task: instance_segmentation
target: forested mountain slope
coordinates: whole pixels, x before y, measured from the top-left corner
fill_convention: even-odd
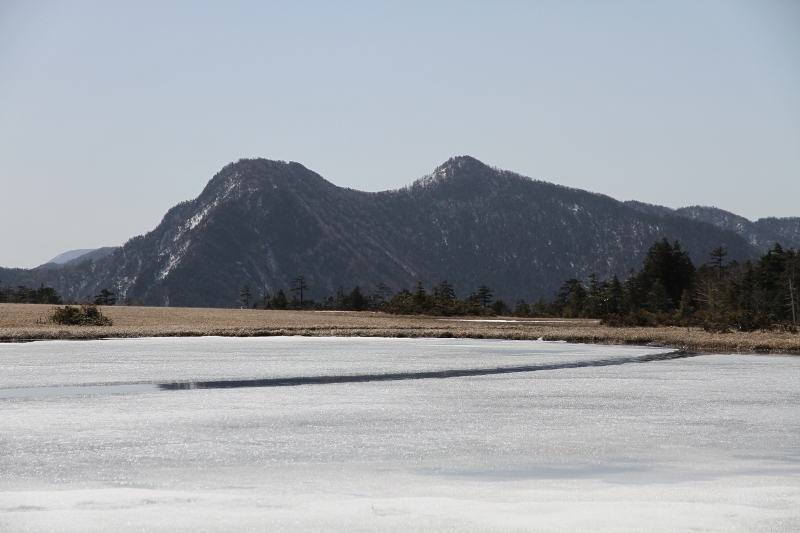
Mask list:
[[[253,291],[288,289],[294,277],[304,275],[313,299],[333,294],[341,284],[347,289],[359,285],[368,293],[379,283],[386,283],[396,291],[422,280],[428,287],[447,278],[461,297],[484,283],[496,290],[496,297],[536,299],[543,294],[550,298],[566,277],[586,278],[593,271],[603,278],[615,272],[623,276],[631,267],[639,267],[649,245],[661,238],[677,239],[697,263],[704,262],[710,249],[727,245],[731,260],[757,257],[759,251],[736,232],[676,214],[645,213],[606,196],[538,181],[487,166],[471,157],[457,157],[436,169],[433,173],[400,190],[370,193],[337,187],[299,164],[264,160],[242,160],[224,167],[207,185],[199,197],[171,208],[154,231],[134,238],[104,258],[53,270],[0,269],[2,285],[54,286],[67,300],[82,299],[104,288],[151,305],[236,307],[239,287],[247,283]]]
[[[785,248],[800,248],[800,217],[777,218],[773,217],[759,219],[754,222],[733,213],[715,207],[699,206],[693,206],[676,209],[635,201],[628,201],[624,204],[646,213],[671,214],[709,223],[724,229],[734,231],[746,239],[761,252],[765,252],[778,242]]]

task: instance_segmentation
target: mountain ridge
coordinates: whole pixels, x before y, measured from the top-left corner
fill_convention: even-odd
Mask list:
[[[2,283],[54,286],[67,300],[79,300],[106,287],[120,295],[152,305],[236,307],[239,287],[247,283],[254,291],[288,289],[296,275],[305,275],[313,298],[334,294],[340,285],[348,289],[358,285],[369,293],[377,283],[386,283],[396,291],[422,280],[428,287],[447,278],[462,297],[482,283],[491,286],[502,299],[550,297],[565,278],[584,278],[594,271],[601,277],[639,267],[648,247],[659,238],[678,239],[696,263],[704,262],[708,251],[720,245],[729,247],[730,258],[747,259],[759,256],[759,249],[737,233],[684,215],[648,213],[610,197],[537,180],[486,165],[468,155],[452,158],[407,186],[390,191],[366,192],[336,186],[299,163],[248,158],[228,164],[215,174],[197,197],[170,208],[153,231],[133,238],[104,258],[49,271],[0,269]]]
[[[764,252],[778,242],[785,247],[800,248],[800,217],[787,217],[781,218],[773,217],[761,218],[753,221],[731,212],[716,207],[695,205],[675,209],[663,206],[634,201],[625,201],[626,205],[647,213],[669,214],[681,216],[710,223],[716,226],[731,230],[746,238],[752,244]]]

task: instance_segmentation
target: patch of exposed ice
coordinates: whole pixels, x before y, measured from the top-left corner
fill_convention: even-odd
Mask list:
[[[800,368],[797,357],[709,355],[651,363],[553,370],[493,376],[244,389],[193,390],[111,395],[0,399],[0,530],[12,531],[102,531],[431,531],[796,531],[800,529]],[[534,341],[287,337],[279,338],[191,338],[41,342],[0,346],[0,387],[187,379],[343,374],[499,366],[511,363],[603,359],[669,351],[649,347],[580,345]]]

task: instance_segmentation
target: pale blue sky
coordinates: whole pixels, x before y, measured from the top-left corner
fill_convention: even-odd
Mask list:
[[[68,249],[116,245],[154,228],[171,205],[195,197],[219,168],[244,156],[298,161],[337,185],[372,191],[401,187],[429,172],[451,156],[468,154],[490,164],[536,178],[607,194],[620,200],[634,199],[671,206],[715,205],[753,219],[765,216],[800,216],[800,1],[651,2],[285,2],[41,2],[1,0],[0,15],[0,266],[32,267]]]

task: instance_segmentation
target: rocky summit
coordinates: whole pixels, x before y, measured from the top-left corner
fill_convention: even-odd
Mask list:
[[[254,294],[288,289],[296,276],[303,275],[309,288],[307,296],[317,299],[359,285],[366,294],[383,282],[395,291],[411,287],[420,279],[427,287],[448,279],[458,296],[464,296],[484,284],[494,289],[496,298],[536,300],[542,295],[549,299],[566,278],[585,278],[594,271],[602,278],[615,272],[623,278],[630,268],[640,268],[646,249],[658,239],[678,240],[698,265],[706,260],[711,249],[726,245],[729,259],[743,260],[758,257],[760,241],[746,238],[729,226],[711,224],[695,213],[688,215],[641,204],[627,205],[610,197],[535,180],[488,166],[471,157],[455,157],[403,189],[371,193],[338,187],[298,163],[253,159],[229,164],[213,177],[198,198],[174,206],[152,232],[134,238],[103,258],[81,260],[59,268],[0,269],[2,285],[53,286],[67,300],[82,300],[106,287],[119,296],[155,306],[237,307],[239,288],[247,283]],[[769,236],[780,234],[778,229],[769,228]]]

